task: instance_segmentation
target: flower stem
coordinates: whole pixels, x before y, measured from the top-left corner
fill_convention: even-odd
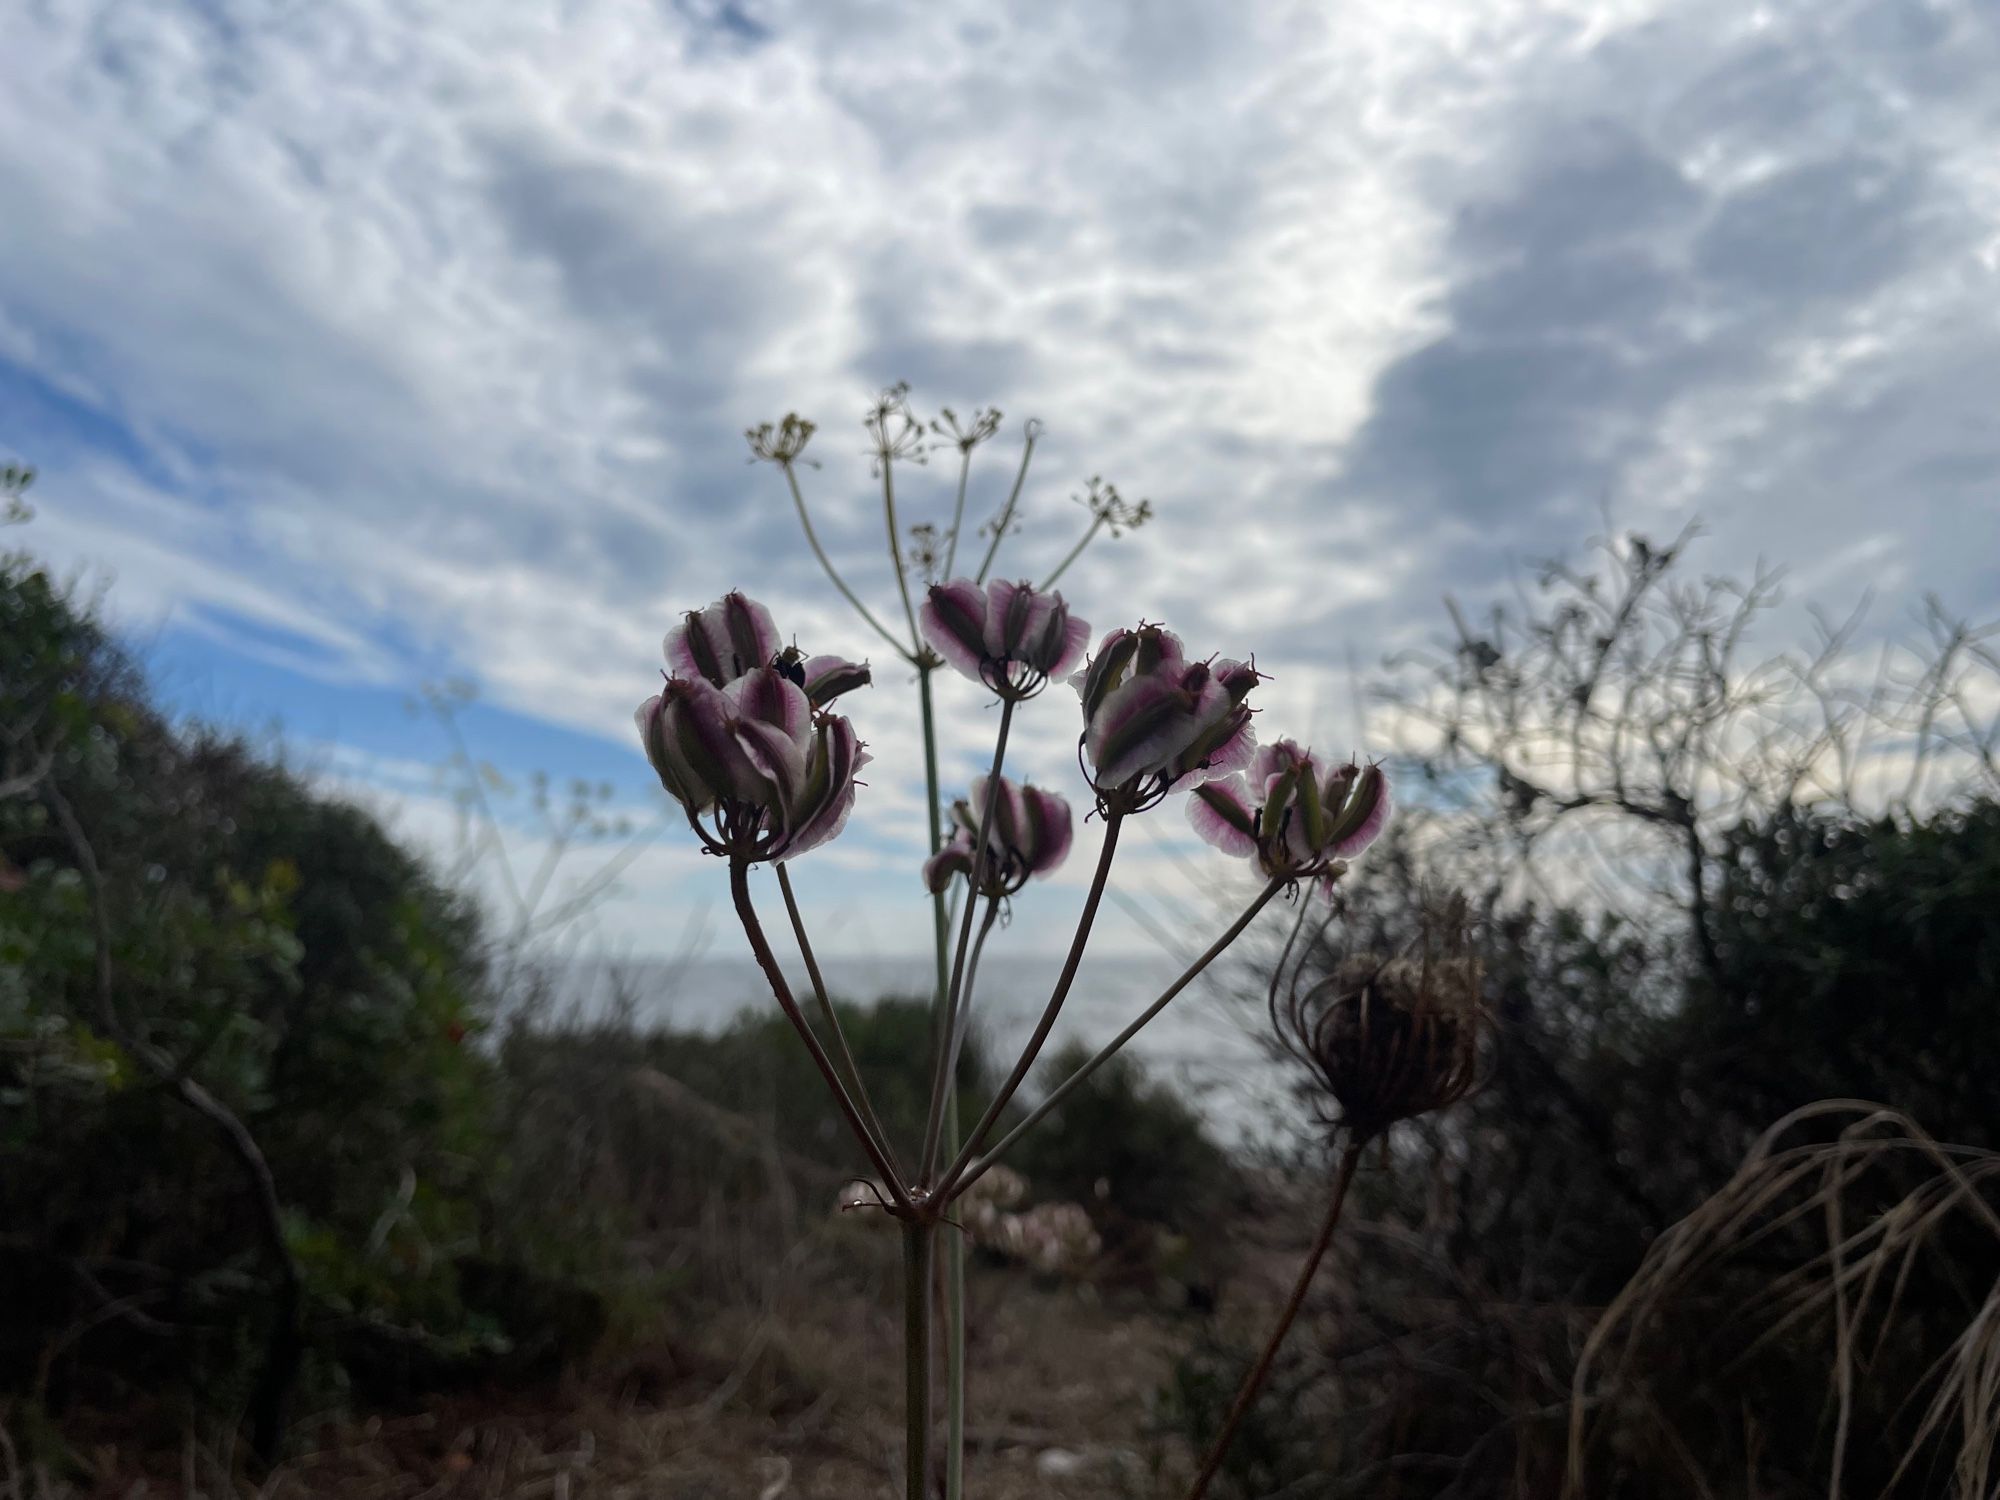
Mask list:
[[[733,901],[753,952],[784,1014],[799,1034],[852,1131],[898,1207],[909,1213],[915,1209],[909,1194],[885,1153],[882,1144],[873,1136],[790,990],[756,913],[748,890],[748,862],[738,859],[730,861],[730,882]]]
[[[936,1224],[917,1219],[903,1222],[904,1304],[906,1380],[906,1500],[927,1500],[931,1417],[931,1272]]]
[[[957,486],[952,525],[947,544],[946,556],[942,579],[948,581],[953,577],[957,544],[963,518],[973,448],[963,447],[961,451],[961,468]]]
[[[1239,1389],[1199,1472],[1186,1496],[1186,1500],[1201,1500],[1270,1372],[1283,1341],[1301,1309],[1310,1286],[1338,1226],[1347,1192],[1367,1142],[1366,1138],[1352,1138],[1342,1155],[1327,1210],[1314,1242],[1303,1263],[1291,1293],[1258,1360]]]
[[[946,1375],[947,1443],[945,1458],[947,1500],[961,1500],[963,1485],[966,1327],[965,1322],[965,1247],[963,1235],[955,1233],[946,1242]],[[934,857],[943,845],[939,762],[932,686],[933,664],[919,662],[918,674],[927,792],[929,851]],[[935,981],[933,1009],[933,1028],[948,1029],[951,1020],[945,1009],[948,992],[949,922],[945,893],[941,889],[931,896]],[[954,1070],[948,1070],[944,1083],[944,1149],[955,1154],[958,1142]]]
[[[881,468],[886,529],[894,573],[910,634],[909,652],[913,657],[922,651],[922,637],[918,627],[909,589],[901,547],[892,476],[893,461],[885,445],[878,455]]]
[[[993,524],[992,534],[974,582],[984,582],[991,568],[996,554],[1014,514],[1041,428],[1039,421],[1030,420],[1024,428],[1024,446],[1016,477],[1007,500]]]
[[[1045,591],[1051,588],[1084,551],[1104,524],[1104,516],[1094,516],[1080,539],[1054,570],[1039,585],[1040,590]]]
[[[997,899],[989,899],[977,933],[974,938],[962,985],[950,1017],[948,1052],[945,1065],[948,1078],[955,1084],[958,1063],[969,1026],[969,1020],[979,965],[984,946],[1001,913],[1002,903]]]
[[[1069,952],[1045,1010],[1009,1076],[940,1180],[934,1196],[949,1203],[954,1185],[983,1146],[986,1138],[1031,1070],[1063,1006],[1076,975],[1106,887],[1124,815],[1113,811],[1106,818],[1102,849]]]
[[[1122,1048],[1207,968],[1215,958],[1231,945],[1283,887],[1282,881],[1271,881],[1224,933],[1201,954],[1158,998],[1129,1025],[1031,1109],[1029,1114],[953,1183],[953,1191],[961,1193],[1001,1159],[1013,1145]]]
[[[796,474],[794,464],[786,463],[781,466],[788,482],[802,528],[811,549],[831,582],[858,614],[905,659],[910,659],[911,650],[883,625],[840,576],[816,535]]]
[[[843,1063],[862,1117],[900,1180],[901,1174],[894,1148],[875,1109],[834,1007],[810,943],[785,865],[781,863],[774,866],[796,940],[821,1012]]]
[[[951,1031],[955,1028],[957,1009],[966,967],[975,907],[990,858],[989,843],[995,809],[1000,799],[999,781],[1016,702],[1013,697],[1004,697],[992,764],[986,785],[987,792],[980,819],[951,976],[943,1012],[944,1027],[936,1039],[931,1103],[920,1163],[919,1182],[928,1183],[936,1166],[944,1100],[950,1079],[946,1063]]]

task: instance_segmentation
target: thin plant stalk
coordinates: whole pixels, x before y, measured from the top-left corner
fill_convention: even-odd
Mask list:
[[[957,486],[952,523],[948,539],[943,578],[949,580],[954,576],[955,558],[959,534],[962,526],[973,448],[961,445],[961,467]]]
[[[966,1382],[965,1247],[962,1233],[950,1235],[945,1246],[945,1358],[947,1441],[945,1459],[947,1500],[958,1500],[962,1497]],[[939,763],[932,684],[935,662],[928,657],[917,664],[926,777],[929,847],[934,858],[943,842]],[[951,1020],[945,1010],[948,991],[949,925],[946,894],[941,890],[931,894],[934,953],[933,1027],[948,1028]],[[958,1146],[955,1070],[944,1078],[945,1150],[955,1153]]]
[[[974,940],[963,983],[950,1018],[950,1035],[946,1067],[947,1077],[955,1083],[958,1062],[965,1039],[970,1027],[970,1012],[983,948],[1001,913],[1002,905],[1000,899],[990,899]]]
[[[947,1500],[961,1500],[964,1481],[964,1443],[966,1404],[966,1252],[964,1231],[956,1230],[948,1236],[945,1251],[947,1444],[945,1454]],[[949,1147],[957,1146],[956,1120],[949,1122],[945,1139]],[[955,1103],[955,1088],[947,1096]]]
[[[1039,1102],[1022,1121],[956,1179],[948,1179],[953,1190],[961,1192],[1000,1161],[1012,1147],[1094,1073],[1124,1047],[1223,952],[1230,946],[1283,888],[1283,881],[1271,881],[1239,916],[1144,1012]]]
[[[1259,1358],[1240,1387],[1189,1491],[1185,1500],[1200,1500],[1217,1474],[1238,1431],[1270,1373],[1280,1349],[1305,1300],[1311,1284],[1338,1227],[1347,1192],[1368,1139],[1358,1137],[1350,1141],[1342,1155],[1325,1216],[1313,1244],[1303,1262],[1297,1280]]]
[[[909,645],[901,641],[880,622],[840,575],[817,537],[792,462],[780,465],[787,480],[801,526],[810,547],[830,581],[864,621],[886,640],[904,659],[912,659]]]
[[[1015,512],[1040,431],[1040,423],[1031,419],[1024,428],[1024,447],[1015,479],[1006,502],[993,523],[993,531],[974,582],[983,583],[987,577],[998,549]]]
[[[1070,551],[1038,587],[1044,592],[1051,588],[1086,549],[1105,523],[1105,515],[1099,514],[1094,516],[1082,536]]]
[[[999,800],[999,781],[1016,701],[1011,695],[1003,700],[985,804],[982,808],[950,979],[944,1007],[945,1029],[938,1035],[934,1058],[933,1086],[918,1180],[928,1183],[936,1165],[947,1077],[945,1061],[967,960],[977,896],[990,861],[989,841],[995,809]]]
[[[898,1207],[906,1213],[914,1212],[914,1204],[880,1143],[874,1138],[843,1082],[794,997],[757,916],[749,893],[747,861],[730,861],[730,881],[732,897],[747,939],[781,1009],[798,1033],[852,1131]]]
[[[935,1223],[912,1219],[903,1223],[904,1301],[906,1384],[906,1500],[927,1500],[932,1409],[931,1368],[931,1271],[935,1238]]]
[[[921,636],[912,602],[901,548],[893,485],[893,462],[886,441],[878,453],[881,472],[886,530],[894,573],[910,634],[908,653],[913,655],[921,649]]]
[[[774,866],[791,925],[820,1010],[837,1049],[864,1121],[871,1130],[899,1178],[901,1174],[894,1147],[873,1105],[863,1076],[853,1055],[812,949],[785,865],[780,862]]]
[[[986,1138],[1032,1068],[1064,1004],[1079,966],[1102,900],[1124,816],[1114,811],[1106,817],[1103,845],[1070,948],[1047,1006],[1012,1071],[938,1184],[937,1195],[948,1198],[951,1188],[983,1146]]]
[[[966,1386],[966,1286],[965,1281],[966,1239],[963,1227],[954,1225],[946,1243],[945,1266],[947,1446],[945,1452],[946,1500],[959,1500],[963,1493],[964,1429]],[[969,1012],[984,944],[1000,913],[1000,903],[992,900],[975,938],[958,1007],[950,1022],[951,1041],[946,1064],[945,1094],[946,1122],[942,1139],[946,1151],[955,1155],[959,1145],[956,1112],[957,1064],[967,1028],[964,1018]]]

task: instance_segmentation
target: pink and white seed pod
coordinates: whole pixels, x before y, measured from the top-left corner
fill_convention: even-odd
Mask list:
[[[1246,763],[1255,745],[1246,699],[1260,677],[1252,664],[1225,659],[1190,662],[1178,637],[1157,625],[1145,625],[1109,632],[1084,670],[1070,678],[1080,697],[1085,724],[1082,748],[1101,807],[1126,812],[1149,806],[1192,775],[1229,770]]]
[[[993,798],[986,859],[981,878],[981,894],[997,899],[1017,893],[1030,878],[1045,878],[1059,867],[1071,849],[1074,822],[1068,801],[1055,793],[1000,777],[998,795]],[[945,890],[953,878],[973,876],[979,828],[987,815],[989,778],[981,777],[973,782],[971,797],[953,804],[954,833],[939,852],[924,864],[926,888],[934,892]]]
[[[672,676],[705,680],[720,689],[750,670],[771,666],[782,645],[768,608],[734,590],[702,610],[685,612],[680,623],[664,637],[664,651]]]
[[[1335,865],[1360,853],[1379,835],[1390,813],[1389,783],[1378,764],[1362,767],[1348,761],[1328,766],[1290,739],[1257,749],[1247,770],[1209,779],[1194,789],[1188,803],[1190,822],[1201,838],[1227,853],[1250,857],[1261,872],[1274,878],[1323,879],[1337,872]]]
[[[829,656],[803,660],[780,650],[768,610],[741,594],[732,594],[703,611],[690,612],[666,641],[667,658],[678,671],[635,714],[643,746],[665,790],[682,806],[694,830],[712,852],[747,861],[788,859],[837,835],[852,807],[856,774],[867,758],[849,720],[820,706],[836,695],[867,682],[867,668]]]
[[[998,580],[984,585],[963,578],[932,586],[919,615],[925,639],[950,666],[1004,697],[1019,701],[1037,694],[1051,677],[1065,673],[1079,661],[1088,638],[1089,624],[1072,616],[1061,593],[1039,591],[1027,583]]]

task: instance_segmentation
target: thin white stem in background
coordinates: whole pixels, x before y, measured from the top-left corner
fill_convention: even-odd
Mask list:
[[[830,581],[867,624],[879,634],[906,660],[912,659],[911,648],[901,641],[882,624],[841,577],[817,537],[793,465],[788,463],[782,465],[803,531],[810,547]]]

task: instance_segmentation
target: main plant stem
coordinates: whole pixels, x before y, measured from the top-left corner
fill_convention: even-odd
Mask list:
[[[1350,1141],[1341,1158],[1327,1210],[1315,1240],[1302,1265],[1294,1287],[1259,1358],[1240,1387],[1196,1477],[1185,1500],[1201,1500],[1221,1466],[1229,1448],[1274,1365],[1277,1354],[1304,1303],[1312,1281],[1338,1227],[1347,1192],[1367,1141],[1358,1137]]]
[[[980,815],[965,903],[944,1006],[944,1029],[936,1038],[932,1095],[918,1179],[928,1186],[936,1163],[945,1099],[951,1079],[948,1061],[964,981],[977,899],[991,860],[989,844],[995,810],[1000,800],[999,782],[1016,702],[1011,696],[1003,700],[991,770],[986,782],[986,793]]]
[[[906,1500],[927,1500],[931,1414],[931,1308],[931,1277],[935,1224],[914,1219],[903,1223],[906,1381]]]
[[[953,1232],[945,1245],[945,1355],[947,1438],[945,1460],[947,1500],[959,1500],[962,1495],[966,1382],[965,1247],[962,1233]],[[933,858],[940,850],[943,842],[940,776],[932,685],[933,664],[919,663],[918,674],[926,777],[929,843]],[[949,918],[943,890],[931,894],[935,978],[933,1026],[948,1031],[952,1021],[948,1008]],[[959,1146],[954,1066],[942,1081],[944,1092],[944,1151],[954,1154]]]

